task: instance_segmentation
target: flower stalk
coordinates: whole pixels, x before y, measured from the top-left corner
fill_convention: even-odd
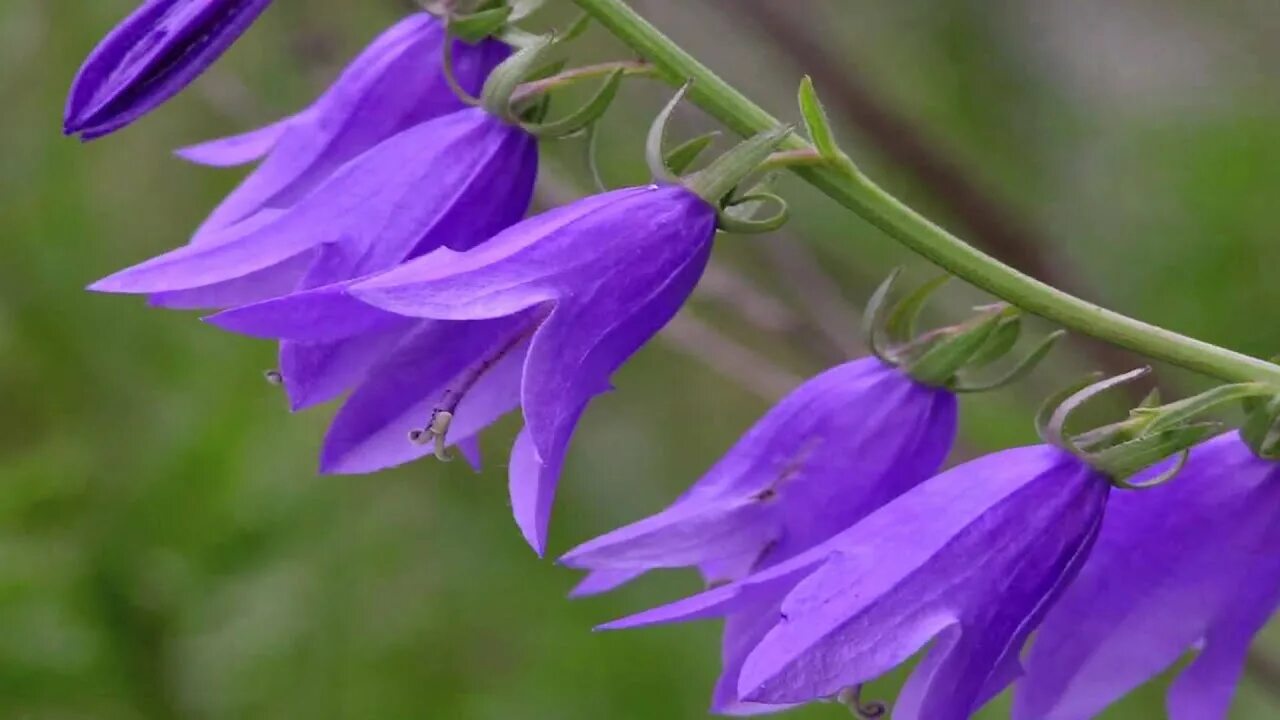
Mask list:
[[[894,197],[850,164],[830,163],[790,166],[792,171],[840,204],[852,210],[896,240],[952,274],[1032,314],[1057,322],[1068,328],[1157,359],[1230,382],[1261,381],[1280,388],[1280,366],[1140,321],[1085,301],[1035,279],[977,250]],[[781,123],[658,30],[622,0],[572,0],[603,27],[653,65],[658,76],[675,85],[692,81],[688,99],[745,138],[778,127]],[[814,146],[794,133],[781,144],[779,151],[812,151]]]

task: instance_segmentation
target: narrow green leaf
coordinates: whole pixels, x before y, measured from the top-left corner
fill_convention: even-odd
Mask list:
[[[805,75],[800,84],[798,96],[800,109],[808,134],[819,152],[825,159],[838,159],[842,154],[836,142],[828,116],[817,94],[810,77]]]

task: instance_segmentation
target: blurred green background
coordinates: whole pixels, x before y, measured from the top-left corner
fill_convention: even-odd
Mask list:
[[[146,309],[138,299],[86,294],[87,282],[180,243],[240,174],[189,167],[168,154],[182,144],[242,130],[301,107],[374,34],[408,8],[408,3],[280,0],[212,72],[161,111],[116,136],[86,145],[59,136],[62,100],[74,70],[99,37],[134,6],[130,0],[0,0],[0,228],[5,248],[0,274],[0,718],[422,718],[571,720],[702,718],[718,664],[714,623],[597,635],[592,625],[695,589],[691,575],[656,576],[606,598],[568,602],[575,574],[532,556],[508,518],[504,459],[514,421],[488,434],[485,472],[427,462],[368,477],[317,477],[313,462],[330,409],[292,417],[260,373],[274,363],[270,345],[216,332],[187,315]],[[1261,356],[1280,351],[1277,214],[1280,181],[1280,13],[1272,0],[1207,3],[1190,0],[637,0],[636,7],[767,106],[790,119],[798,76],[813,73],[856,159],[873,176],[976,244],[1091,299],[1177,330]],[[891,266],[905,263],[916,280],[928,270],[878,233],[797,182],[788,184],[797,219],[779,236],[720,242],[714,270],[689,311],[618,376],[619,391],[593,405],[574,442],[552,531],[552,554],[662,506],[696,477],[789,385],[856,350],[856,307]],[[1127,369],[1138,361],[1076,337],[1027,383],[965,403],[960,457],[1033,439],[1028,418],[1039,397],[1085,368]],[[668,90],[637,81],[603,126],[604,173],[614,183],[642,181],[641,132]],[[1238,695],[1234,718],[1271,718],[1280,714],[1280,689],[1264,638]],[[586,183],[580,142],[546,147],[549,198]],[[1113,709],[1108,718],[1160,717],[1164,678]],[[616,58],[626,54],[598,29],[580,41],[575,57]],[[941,322],[987,297],[953,286],[931,319]],[[1172,394],[1197,387],[1203,380],[1167,371],[1161,381]],[[846,718],[839,708],[814,705],[787,718]],[[682,133],[709,125],[690,108],[680,115]],[[568,8],[555,7],[545,21],[562,22]],[[894,677],[874,689],[891,696]]]

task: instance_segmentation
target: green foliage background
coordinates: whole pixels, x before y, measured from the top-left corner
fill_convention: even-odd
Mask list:
[[[182,144],[240,130],[298,108],[407,3],[280,0],[213,72],[160,112],[115,137],[85,145],[59,136],[62,98],[77,65],[101,35],[134,5],[128,0],[0,0],[0,386],[0,718],[435,718],[531,720],[701,718],[717,667],[716,626],[705,624],[608,635],[589,632],[592,625],[694,589],[692,576],[654,577],[612,597],[569,602],[573,573],[532,557],[508,518],[504,460],[514,421],[489,434],[485,472],[427,462],[369,477],[317,477],[313,462],[329,409],[291,417],[260,372],[274,363],[271,346],[218,332],[183,314],[148,310],[137,299],[90,295],[81,289],[95,278],[179,244],[239,174],[194,168],[168,154]],[[1042,238],[1031,251],[1088,297],[1151,321],[1259,355],[1280,351],[1277,214],[1280,191],[1280,16],[1267,0],[1219,4],[1180,0],[905,0],[802,0],[784,6],[805,17],[812,45],[826,47],[841,72],[854,73]],[[574,443],[553,530],[553,553],[660,507],[702,472],[767,406],[765,400],[669,342],[657,342],[619,374],[618,391],[593,406]],[[722,241],[717,259],[791,304],[766,246],[802,238],[855,305],[893,264],[922,267],[881,235],[794,182],[786,188],[799,215],[785,238]],[[792,94],[803,67],[767,33],[742,23],[736,0],[652,0],[636,4],[698,54],[776,111],[793,118]],[[966,403],[961,456],[1031,439],[1029,412],[1048,389],[1094,364],[1088,343],[1077,338],[1028,384]],[[666,90],[634,82],[604,128],[606,173],[614,182],[642,181],[640,132]],[[811,374],[832,361],[801,333],[764,333],[740,322],[727,304],[699,300],[693,311],[793,374]],[[849,152],[894,190],[959,230],[943,199],[846,123]],[[1236,718],[1275,718],[1280,704],[1264,673],[1253,672],[1240,688]],[[567,182],[582,182],[581,145],[568,142],[547,149],[548,165]],[[1157,717],[1162,708],[1159,682],[1116,707],[1108,718]],[[583,41],[584,57],[624,57],[598,30]],[[953,287],[933,320],[984,297]],[[1163,376],[1171,392],[1196,388],[1199,380],[1174,371]],[[840,710],[816,705],[787,717],[837,718]],[[689,110],[687,128],[704,124]]]

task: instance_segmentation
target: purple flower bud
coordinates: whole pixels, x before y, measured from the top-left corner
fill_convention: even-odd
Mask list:
[[[423,440],[441,411],[449,413],[448,444],[465,443],[503,414],[520,406],[527,424],[512,449],[510,476],[512,505],[518,525],[536,552],[543,553],[553,497],[572,431],[591,398],[610,389],[610,375],[675,314],[699,279],[709,256],[716,223],[716,209],[681,186],[623,189],[587,198],[517,224],[467,253],[439,250],[370,279],[318,289],[213,316],[211,322],[229,330],[308,343],[342,341],[360,345],[375,344],[382,333],[404,332],[361,378],[330,429],[322,456],[322,470],[343,473],[368,472],[410,461],[433,451]]]
[[[1251,642],[1280,602],[1280,463],[1257,458],[1235,432],[1215,438],[1192,450],[1189,462],[1172,482],[1143,492],[1119,493],[1111,502],[1093,551],[1077,578],[1048,613],[1027,657],[1027,674],[1015,687],[1014,719],[1059,720],[1094,717],[1113,702],[1171,666],[1193,648],[1200,648],[1196,658],[1181,671],[1168,693],[1168,715],[1175,720],[1207,720],[1225,718]]]
[[[568,566],[595,570],[573,593],[579,596],[612,589],[649,569],[698,566],[709,583],[732,581],[783,562],[825,541],[937,472],[950,450],[956,431],[956,400],[948,390],[923,386],[902,372],[872,357],[838,366],[806,382],[776,405],[701,479],[667,510],[584,544],[561,559]],[[729,615],[724,638],[724,671],[713,698],[713,712],[736,714],[754,710],[738,700],[736,682],[742,661],[773,623],[762,624],[759,612]]]
[[[194,162],[217,166],[230,166],[264,160],[213,212],[197,233],[197,238],[236,223],[262,210],[289,208],[329,178],[339,167],[385,140],[415,125],[465,108],[446,82],[440,62],[446,34],[441,24],[428,14],[411,15],[382,33],[341,74],[331,87],[307,109],[264,128],[179,150],[178,155]],[[490,71],[509,55],[509,49],[499,41],[487,40],[474,46],[455,41],[454,72],[459,84],[469,92],[478,93]]]
[[[908,491],[827,542],[740,581],[604,626],[611,629],[714,617],[732,617],[751,636],[733,687],[741,701],[782,706],[828,697],[881,676],[934,640],[933,646],[905,686],[892,715],[897,720],[965,720],[1020,673],[1018,652],[1046,609],[1079,568],[1097,532],[1111,486],[1110,480],[1065,452],[1049,446],[1033,446],[996,453],[949,470]]]
[[[84,63],[72,85],[64,116],[64,132],[90,139],[102,136],[128,125],[175,95],[205,70],[250,26],[272,0],[147,0],[99,43]]]

